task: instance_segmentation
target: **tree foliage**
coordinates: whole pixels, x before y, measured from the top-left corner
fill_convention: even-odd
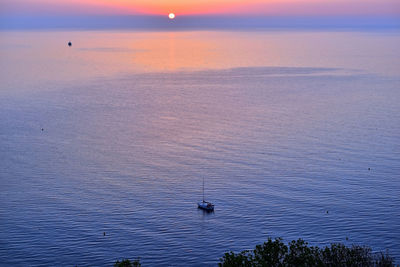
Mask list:
[[[219,267],[262,267],[266,266],[279,267],[283,267],[330,266],[348,267],[353,266],[359,267],[370,266],[378,267],[395,266],[393,258],[386,253],[373,253],[371,248],[364,246],[359,246],[355,245],[348,247],[342,244],[332,244],[323,248],[309,246],[308,243],[301,239],[291,241],[287,245],[283,243],[281,237],[273,240],[269,237],[268,241],[261,245],[257,245],[253,251],[246,250],[239,253],[230,252],[225,254],[220,260]]]
[[[141,266],[140,261],[140,259],[133,260],[132,263],[129,259],[125,259],[120,262],[118,259],[115,263],[114,266],[115,267],[139,267]]]

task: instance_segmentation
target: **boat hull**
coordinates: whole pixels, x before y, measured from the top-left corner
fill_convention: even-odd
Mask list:
[[[198,208],[206,211],[214,211],[214,205],[208,202],[199,202],[198,204]]]

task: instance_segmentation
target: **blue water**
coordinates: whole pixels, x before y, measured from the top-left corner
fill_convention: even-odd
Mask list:
[[[393,33],[367,35],[356,33],[286,33],[254,33],[248,44],[226,48],[228,60],[189,66],[194,53],[178,58],[180,45],[193,37],[192,33],[144,35],[132,32],[134,40],[167,38],[171,45],[165,62],[152,65],[164,49],[151,46],[148,50],[126,49],[113,39],[113,32],[95,33],[75,33],[107,44],[108,50],[92,46],[70,48],[55,58],[59,44],[17,46],[27,40],[38,41],[31,33],[5,34],[0,47],[3,65],[10,66],[1,70],[0,115],[0,266],[111,266],[118,259],[140,257],[143,266],[214,266],[225,252],[249,249],[271,237],[282,237],[286,241],[302,238],[314,245],[327,245],[333,242],[369,245],[376,251],[387,250],[400,260],[400,82],[397,73],[399,51],[395,49],[399,36]],[[281,51],[281,65],[265,62],[248,52],[241,54],[243,47],[254,45],[254,53],[261,53],[263,41],[290,38],[303,39],[302,49]],[[353,42],[335,52],[328,49],[308,58],[300,53],[315,45],[315,38],[325,43],[327,35],[340,43],[350,35],[361,43],[365,38],[376,44],[357,50]],[[200,33],[199,41],[185,44],[211,60],[223,43],[215,33]],[[205,178],[205,198],[215,204],[215,212],[210,214],[198,210],[196,204],[202,197],[202,178]],[[242,41],[243,33],[223,33],[227,39]],[[286,53],[298,54],[292,65]],[[50,40],[52,33],[38,33]],[[98,56],[89,53],[103,54],[101,65]],[[123,45],[133,45],[129,37]],[[375,60],[377,65],[363,64]]]

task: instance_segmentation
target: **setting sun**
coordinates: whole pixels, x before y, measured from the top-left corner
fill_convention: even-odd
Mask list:
[[[175,18],[175,14],[174,13],[170,13],[168,16],[170,20],[171,18],[171,20]]]

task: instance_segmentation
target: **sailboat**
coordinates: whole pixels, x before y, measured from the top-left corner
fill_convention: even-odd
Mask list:
[[[198,204],[198,208],[202,209],[206,211],[214,211],[214,204],[213,204],[209,202],[205,201],[204,196],[204,177],[203,180],[203,198],[202,202],[199,202]]]

